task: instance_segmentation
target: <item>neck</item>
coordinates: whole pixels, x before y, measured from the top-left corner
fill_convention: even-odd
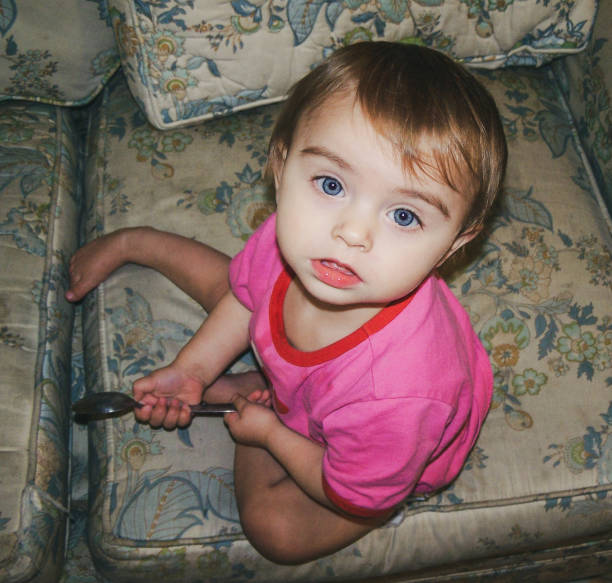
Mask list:
[[[289,341],[294,347],[304,351],[316,350],[333,343],[347,336],[362,326],[386,306],[375,304],[352,304],[347,306],[330,304],[321,301],[310,294],[295,277],[287,291],[283,308],[283,314],[286,334]]]

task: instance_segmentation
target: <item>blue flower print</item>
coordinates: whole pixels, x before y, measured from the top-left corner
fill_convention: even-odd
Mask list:
[[[118,386],[122,385],[123,377],[127,375],[145,375],[160,365],[167,355],[165,343],[169,341],[183,344],[193,335],[193,331],[176,322],[165,320],[154,320],[150,305],[144,297],[129,288],[125,288],[127,300],[125,305],[107,309],[114,330],[112,355],[108,360],[109,369],[118,376]]]

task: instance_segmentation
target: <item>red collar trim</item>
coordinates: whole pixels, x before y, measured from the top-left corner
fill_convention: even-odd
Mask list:
[[[292,277],[286,268],[282,270],[274,286],[271,297],[269,314],[272,339],[280,356],[290,363],[299,366],[314,366],[335,359],[356,346],[387,325],[409,304],[414,296],[414,292],[402,300],[393,302],[384,308],[361,327],[338,341],[315,351],[305,352],[297,349],[290,344],[287,338],[284,324],[283,311],[284,302]]]

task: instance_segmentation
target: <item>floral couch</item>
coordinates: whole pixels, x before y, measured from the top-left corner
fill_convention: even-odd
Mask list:
[[[587,0],[185,0],[62,0],[55,2],[0,0],[0,328],[0,582],[247,582],[402,581],[563,581],[612,572],[612,235],[612,152],[610,115],[612,3]],[[289,84],[340,45],[368,38],[422,43],[444,51],[471,67],[497,100],[506,129],[510,155],[505,191],[486,234],[444,274],[470,315],[495,369],[495,393],[490,415],[462,473],[452,485],[432,497],[408,501],[387,524],[335,555],[297,567],[276,566],[257,555],[242,534],[233,495],[232,444],[220,418],[196,419],[188,429],[169,432],[136,424],[131,415],[82,423],[71,416],[70,403],[87,393],[114,390],[130,392],[133,380],[169,361],[206,316],[197,305],[154,271],[126,265],[76,307],[65,302],[69,258],[78,245],[123,226],[148,224],[203,240],[233,255],[273,208],[273,196],[263,180],[267,139]],[[254,364],[248,353],[232,369],[246,370]]]

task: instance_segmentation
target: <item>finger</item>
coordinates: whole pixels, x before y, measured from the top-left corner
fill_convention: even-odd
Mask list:
[[[234,405],[239,413],[240,412],[249,404],[249,401],[243,396],[238,393],[237,393],[232,397],[231,401]]]
[[[133,393],[135,400],[139,401],[143,401],[145,396],[153,391],[155,387],[156,383],[152,375],[148,375],[139,379],[133,383]]]
[[[231,428],[233,424],[236,420],[238,420],[240,415],[238,411],[234,412],[229,412],[224,414],[223,418],[224,422],[226,425],[230,430],[231,432]]]
[[[158,398],[150,394],[145,394],[142,399],[138,400],[141,406],[134,408],[134,414],[136,418],[139,422],[145,423],[149,423],[151,419],[152,412],[155,405],[157,404]]]
[[[236,412],[229,412],[224,415],[224,422],[232,432],[232,427],[240,418],[241,414],[245,407],[249,405],[249,401],[244,397],[238,393],[237,393],[232,397],[231,401],[234,405],[236,409]]]
[[[147,393],[142,396],[142,397],[138,402],[143,405],[149,405],[152,407],[156,405],[159,398],[154,395],[151,393]]]
[[[181,403],[176,399],[169,400],[167,411],[162,424],[167,429],[174,429],[177,425],[179,419],[179,415],[181,407]]]
[[[225,414],[224,422],[230,435],[238,442],[238,435],[240,432],[241,423],[240,422],[240,415],[235,412]]]
[[[134,409],[134,413],[135,417],[139,422],[144,423],[149,423],[152,411],[152,405],[144,405],[143,407]]]
[[[151,417],[149,422],[152,427],[161,427],[166,416],[167,410],[166,399],[161,397],[153,408],[151,413]]]
[[[183,404],[180,409],[178,421],[177,426],[182,427],[187,427],[191,423],[193,416],[190,408],[188,404]]]
[[[147,393],[140,399],[136,399],[140,405],[140,407],[134,407],[134,414],[138,421],[145,423],[149,423],[150,421],[153,409],[157,405],[159,398],[149,393]]]

